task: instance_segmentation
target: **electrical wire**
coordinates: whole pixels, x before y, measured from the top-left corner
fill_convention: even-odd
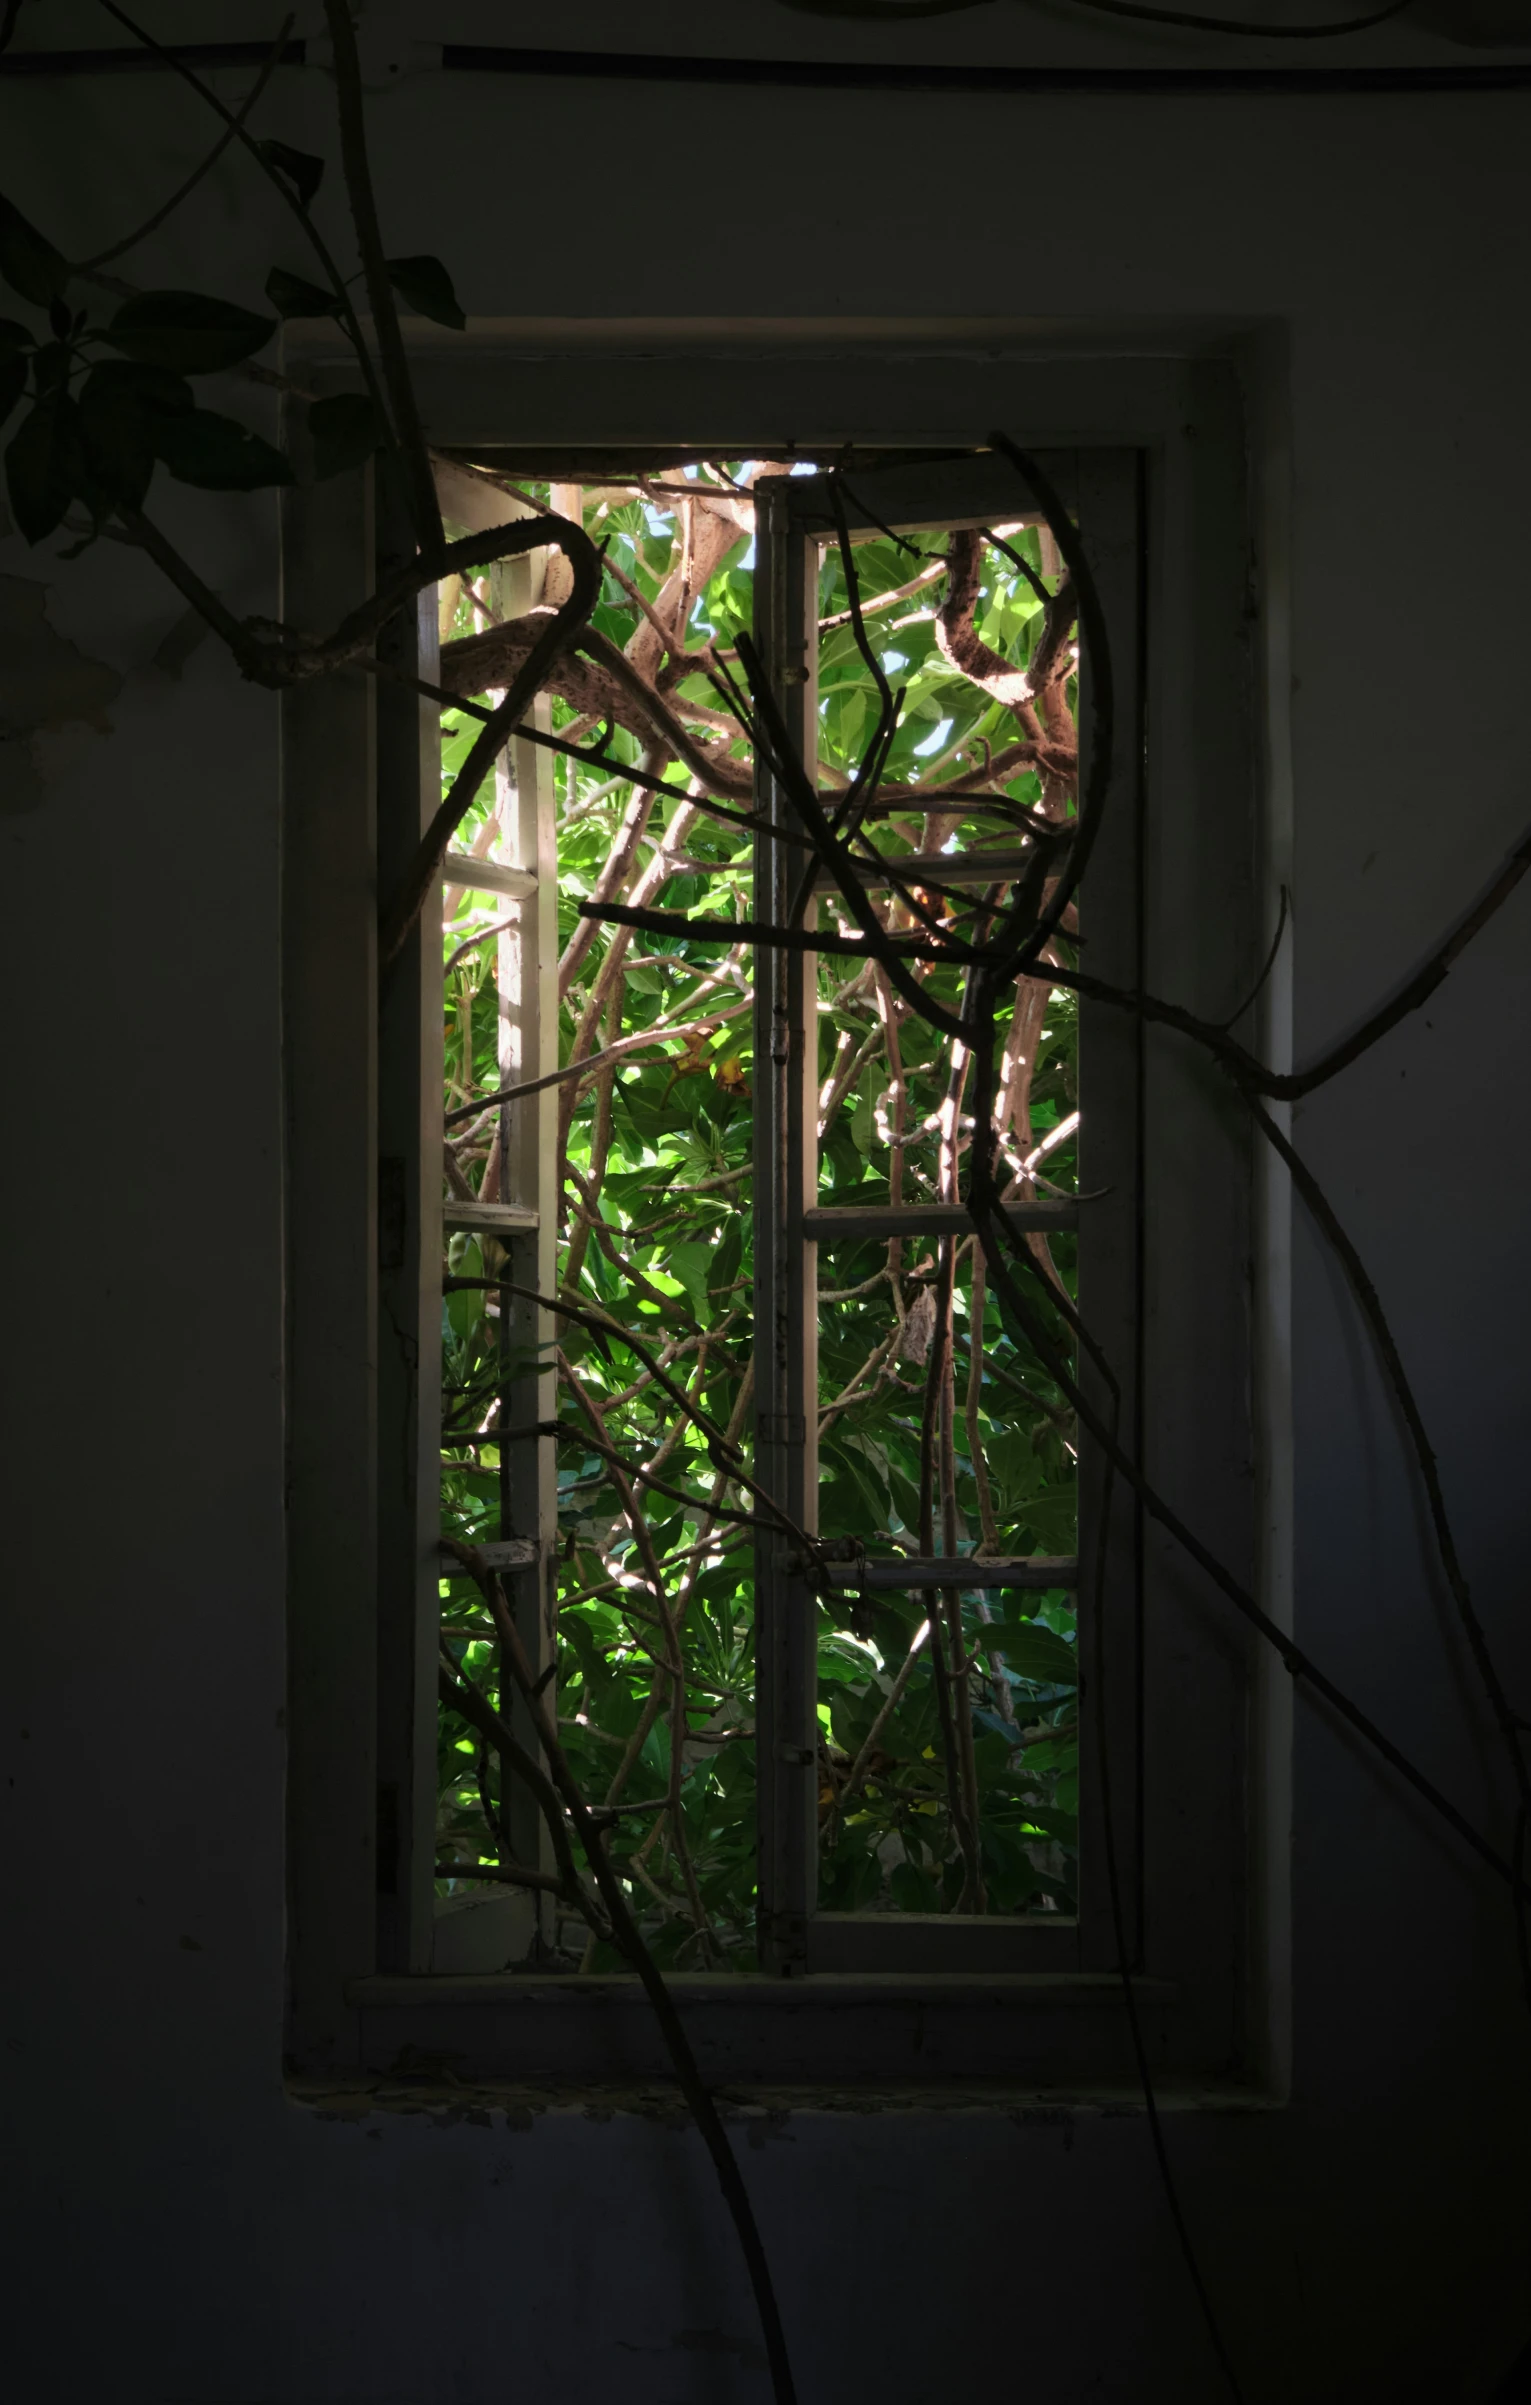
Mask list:
[[[1197,13],[1139,4],[1139,0],[1072,0],[1074,4],[1119,18],[1262,40],[1294,39],[1315,40],[1363,32],[1402,15],[1414,0],[1388,0],[1390,4],[1365,15],[1329,23],[1294,26],[1261,25]]]
[[[1262,26],[1216,16],[1138,4],[1138,0],[1073,0],[1073,5],[1093,8],[1115,17],[1260,39],[1319,39],[1366,31],[1404,13],[1414,0],[1395,0],[1364,15],[1335,22],[1296,26]],[[951,14],[985,4],[987,0],[781,0],[793,12],[832,18],[901,22]]]

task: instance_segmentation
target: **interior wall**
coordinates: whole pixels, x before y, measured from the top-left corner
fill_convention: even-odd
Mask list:
[[[9,540],[1,551],[6,1286],[5,1745],[10,2338],[17,2394],[155,2405],[481,2405],[510,2394],[574,2405],[752,2405],[765,2394],[750,2303],[699,2142],[669,2118],[326,2116],[282,2092],[283,1508],[278,706],[186,631],[180,598],[115,545],[73,563]],[[1529,815],[1523,766],[1531,96],[957,97],[649,89],[440,75],[398,75],[374,102],[374,153],[391,245],[445,256],[476,321],[520,316],[1021,317],[1244,344],[1283,550],[1251,563],[1283,606],[1291,677],[1272,718],[1292,858],[1291,1013],[1302,1060],[1404,977],[1493,872]],[[1175,2112],[1168,2138],[1202,2263],[1252,2403],[1481,2398],[1531,2331],[1525,2284],[1530,2043],[1505,1899],[1320,1713],[1298,1700],[1292,1757],[1291,2100],[1282,2108]],[[752,2131],[745,2155],[808,2405],[849,2397],[932,2405],[956,2392],[1194,2403],[1222,2393],[1176,2252],[1140,2114],[1052,2110],[793,2115]],[[1479,1609],[1523,1708],[1531,1710],[1526,1551],[1526,895],[1482,934],[1426,1008],[1296,1116],[1297,1134],[1369,1263],[1422,1396]],[[1291,1273],[1291,1543],[1297,1637],[1482,1825],[1507,1832],[1508,1800],[1374,1365],[1329,1266],[1298,1221]],[[11,193],[74,257],[102,247],[166,196],[208,138],[193,102],[153,75],[1,88]],[[305,263],[265,197],[229,159],[120,273],[259,301],[267,267]],[[155,510],[241,612],[279,608],[275,505],[166,489]],[[1017,56],[1024,37],[1084,59],[1149,53],[1013,5],[888,34],[890,56]],[[550,39],[537,11],[461,5],[459,23],[415,7],[373,17],[395,38]],[[753,0],[730,11],[729,41],[850,55],[874,39]],[[327,79],[313,68],[282,78],[267,128],[334,157]],[[592,5],[562,12],[561,38],[637,46],[639,28]],[[656,40],[709,39],[711,10],[655,7]],[[63,7],[24,38],[102,40],[97,14]],[[267,398],[231,380],[223,404],[261,422]],[[265,18],[232,9],[218,36],[260,34]]]

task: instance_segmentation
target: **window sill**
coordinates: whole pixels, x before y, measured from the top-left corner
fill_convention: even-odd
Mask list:
[[[788,1980],[733,1974],[686,1978],[672,1986],[706,2080],[720,2089],[837,2088],[860,2094],[933,2082],[1019,2082],[1028,2092],[1081,2086],[1131,2094],[1134,2074],[1121,1985],[1114,1973],[990,1975],[822,1974]],[[413,2066],[458,2080],[508,2080],[537,2089],[665,2083],[672,2072],[653,2014],[635,1978],[503,1973],[459,1976],[378,1975],[357,1980],[346,1991],[357,2016],[360,2064],[375,2073]],[[1140,1978],[1135,1988],[1152,2059],[1175,2068],[1178,1990],[1167,1981]]]
[[[328,2078],[294,2075],[287,2082],[288,2101],[325,2119],[358,2122],[386,2113],[423,2115],[440,2125],[465,2123],[525,2131],[543,2116],[577,2116],[603,2122],[620,2116],[649,2120],[671,2128],[689,2123],[689,2114],[673,2080],[611,2082],[465,2079],[437,2063],[423,2061],[368,2075]],[[713,2090],[724,2122],[743,2124],[752,2144],[761,2142],[761,2124],[774,2125],[791,2113],[858,2117],[884,2112],[966,2114],[1070,2128],[1078,2119],[1135,2117],[1145,2112],[1142,2090],[1087,2082],[1051,2088],[1014,2081],[954,2077],[896,2082],[785,2082],[738,2084]],[[1227,2081],[1167,2080],[1156,2089],[1156,2105],[1161,2113],[1251,2114],[1282,2109],[1283,2099],[1267,2090]]]

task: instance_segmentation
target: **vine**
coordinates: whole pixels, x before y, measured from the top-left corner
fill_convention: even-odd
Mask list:
[[[0,275],[30,316],[0,320],[0,409],[10,510],[24,540],[133,546],[171,582],[249,680],[275,692],[355,666],[386,675],[379,639],[430,588],[451,605],[438,696],[453,715],[441,807],[380,923],[385,969],[414,936],[456,836],[491,824],[496,766],[513,734],[552,746],[563,763],[565,824],[588,832],[559,971],[568,1009],[559,1146],[569,1214],[559,1293],[520,1296],[565,1321],[556,1438],[567,1451],[564,1632],[570,1725],[544,1691],[481,1546],[504,1365],[487,1298],[519,1293],[484,1247],[461,1246],[444,1281],[452,1374],[446,1511],[461,1581],[449,1581],[440,1672],[450,1854],[440,1872],[548,1891],[584,1925],[588,1962],[613,1949],[642,1980],[725,2196],[757,2298],[777,2400],[794,2396],[782,2324],[747,2189],[664,1976],[667,1962],[747,1960],[749,1615],[738,1547],[782,1510],[750,1469],[746,1237],[735,1201],[747,1175],[749,954],[777,942],[857,965],[835,991],[818,1114],[837,1182],[966,1203],[972,1234],[851,1250],[822,1300],[835,1387],[821,1405],[832,1535],[793,1533],[830,1596],[838,1547],[1066,1553],[1078,1430],[1282,1660],[1509,1885],[1529,2001],[1526,1721],[1504,1690],[1462,1568],[1424,1418],[1373,1283],[1331,1203],[1269,1109],[1335,1078],[1423,1003],[1531,865],[1531,837],[1404,987],[1305,1071],[1274,1074],[1230,1034],[1164,998],[1113,987],[1078,965],[1073,902],[1103,811],[1111,751],[1111,654],[1085,551],[1036,462],[995,433],[1039,505],[1031,527],[955,532],[936,559],[840,537],[821,594],[834,800],[796,754],[754,650],[731,554],[753,525],[753,482],[780,462],[718,462],[623,493],[597,546],[578,497],[482,535],[448,536],[416,403],[398,303],[449,327],[467,322],[438,259],[385,253],[369,165],[360,72],[345,0],[328,0],[341,164],[370,327],[312,213],[326,162],[250,131],[292,20],[236,110],[114,3],[105,11],[184,78],[221,122],[212,149],[149,220],[90,260],[73,261],[0,197]],[[1284,1165],[1343,1270],[1401,1411],[1450,1593],[1515,1782],[1512,1842],[1495,1846],[1277,1626],[1161,1495],[1079,1379],[1082,1353],[1113,1381],[1075,1295],[1067,1235],[1016,1234],[1004,1202],[1044,1196],[1074,1169],[1072,1000],[1080,995],[1169,1028],[1215,1061]],[[1045,1590],[996,1618],[977,1592],[839,1602],[828,1624],[821,1805],[825,1891],[842,1901],[966,1911],[1069,1906],[1078,1703],[1072,1602]],[[322,634],[234,612],[148,511],[157,475],[201,490],[267,492],[295,481],[294,461],[241,420],[205,405],[197,380],[235,373],[287,392],[316,478],[373,469],[414,529],[415,557]],[[263,315],[208,293],[134,289],[104,270],[162,223],[235,146],[281,200],[305,250],[305,271],[274,264]],[[443,1173],[451,1192],[492,1200],[500,1189],[493,1110],[546,1081],[504,1082],[476,1013],[490,934],[458,897],[449,968],[459,1086]],[[833,889],[839,929],[769,928],[745,916],[738,874],[756,813],[751,756],[767,759],[802,841],[804,904],[821,874]],[[331,320],[351,350],[358,390],[314,400],[256,360],[287,321]],[[474,574],[551,547],[567,568],[544,606],[497,624]],[[1001,830],[1026,852],[975,897],[942,879],[941,849]],[[1124,1979],[1160,2168],[1231,2388],[1235,2388],[1170,2180],[1127,1965],[1113,1852],[1111,1874]],[[555,1868],[515,1861],[501,1764],[542,1812]],[[1077,796],[1076,624],[1095,716],[1089,789]],[[870,620],[908,640],[897,692]],[[538,693],[555,696],[553,730],[526,723]],[[654,1798],[627,1795],[640,1767],[663,1776]],[[1123,4],[1108,13],[1215,23]]]

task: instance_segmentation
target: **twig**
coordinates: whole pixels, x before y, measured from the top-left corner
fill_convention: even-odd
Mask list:
[[[551,542],[563,551],[573,573],[570,593],[552,616],[498,706],[480,732],[423,838],[409,874],[382,916],[379,935],[379,965],[384,971],[394,962],[417,922],[426,898],[444,862],[454,835],[530,702],[541,688],[549,665],[569,636],[586,622],[599,594],[599,556],[583,531],[565,520],[549,517],[533,522],[538,543]],[[534,547],[524,537],[529,521],[495,530],[505,538],[505,552]],[[344,16],[343,0],[325,0],[328,11]]]
[[[662,1666],[672,1685],[671,1753],[668,1801],[671,1819],[672,1840],[694,1926],[709,1957],[717,1953],[716,1941],[702,1903],[680,1810],[684,1742],[686,1731],[685,1673],[678,1630],[648,1526],[627,1473],[606,1442],[601,1417],[565,1354],[560,1349],[556,1355],[559,1373],[591,1425],[594,1441],[611,1463],[613,1480],[640,1554],[662,1624],[667,1657]]]
[[[139,244],[165,222],[213,168],[230,144],[239,136],[283,56],[295,19],[290,12],[284,19],[271,50],[245,100],[209,152],[169,199],[132,233],[89,258],[73,264],[72,273],[81,276],[92,275]],[[0,37],[0,52],[5,48],[21,0],[13,0],[5,32]]]
[[[1518,1826],[1531,1817],[1531,1767],[1527,1763],[1519,1718],[1510,1703],[1473,1601],[1450,1522],[1437,1462],[1412,1385],[1379,1297],[1360,1255],[1315,1175],[1268,1113],[1250,1097],[1248,1105],[1263,1135],[1284,1163],[1299,1193],[1342,1267],[1353,1296],[1367,1326],[1405,1426],[1424,1490],[1439,1559],[1482,1686],[1500,1731],[1516,1787]],[[1517,1942],[1525,1999],[1531,2010],[1531,1928],[1528,1924],[1525,1893],[1515,1893]]]
[[[220,97],[174,51],[161,44],[124,12],[115,0],[97,1],[142,44],[179,75],[232,131],[297,220],[322,269],[336,301],[336,313],[395,454],[398,438],[388,416],[375,367],[344,278],[313,220],[307,206]]]
[[[1291,1676],[1307,1685],[1391,1767],[1498,1877],[1511,1881],[1511,1865],[1474,1825],[1345,1692],[1336,1685],[1261,1607],[1154,1487],[1136,1461],[1125,1451],[1079,1386],[1039,1317],[1021,1294],[1000,1247],[1011,1236],[1002,1212],[970,1204],[995,1290],[1014,1313],[1028,1341],[1071,1404],[1079,1420],[1138,1497],[1149,1516],[1162,1525],[1246,1621],[1273,1647]],[[1045,1275],[1024,1246],[1015,1257],[1039,1279]]]
[[[917,1631],[895,1678],[867,1733],[836,1799],[836,1810],[842,1817],[858,1792],[883,1732],[907,1689],[920,1650],[931,1634],[931,1623],[927,1618]]]
[[[641,1934],[553,1725],[542,1705],[520,1635],[508,1609],[500,1581],[486,1570],[473,1548],[455,1544],[452,1549],[474,1575],[495,1619],[512,1673],[533,1718],[560,1799],[580,1839],[611,1925],[613,1941],[633,1964],[651,2004],[692,2115],[710,2155],[745,2258],[764,2335],[776,2405],[796,2405],[796,2391],[769,2267],[743,2179],[677,2008]]]
[[[591,1075],[618,1059],[644,1049],[655,1049],[669,1040],[702,1031],[751,1007],[749,1000],[736,1005],[729,1005],[709,1014],[706,1018],[652,1026],[534,1080],[526,1081],[486,1094],[446,1114],[444,1124],[450,1126],[486,1108],[532,1095],[575,1078]]]

